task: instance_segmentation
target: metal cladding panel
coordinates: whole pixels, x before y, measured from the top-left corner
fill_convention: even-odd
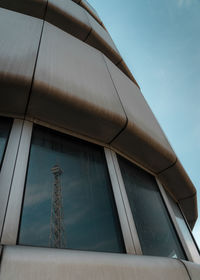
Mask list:
[[[153,114],[137,86],[128,78],[112,63],[106,58],[105,58],[114,83],[120,98],[126,114],[128,118],[128,124],[122,133],[113,141],[111,145],[126,155],[132,158],[145,167],[155,173],[157,173],[168,167],[176,161],[176,157],[166,138]]]
[[[42,22],[40,19],[36,19],[26,15],[21,14],[0,8],[0,80],[1,88],[0,95],[1,93],[0,112],[1,114],[21,116],[24,114],[29,94],[32,78],[39,42],[42,26]]]
[[[184,169],[179,160],[177,160],[177,161],[173,166],[162,172],[158,175],[159,180],[161,181],[163,185],[167,185],[172,187],[170,188],[173,188],[173,192],[178,201],[186,198],[190,196],[190,197],[196,194],[196,190],[193,185],[190,179],[186,173]],[[171,190],[168,186],[169,191],[171,191]]]
[[[49,280],[61,280],[65,279],[72,280],[86,280],[90,279],[101,280],[118,280],[122,279],[131,280],[175,280],[179,279],[184,280],[189,280],[187,272],[183,264],[177,260],[168,258],[152,257],[138,256],[119,254],[86,252],[65,250],[27,247],[17,246],[13,247],[4,247],[1,265],[0,278],[3,280],[9,280],[13,279],[18,280],[31,280],[35,279],[40,280],[48,279]]]
[[[191,262],[183,261],[184,265],[185,265],[190,276],[190,279],[193,280],[199,280],[200,278],[200,265],[196,264]]]
[[[122,59],[112,39],[107,31],[94,19],[91,15],[87,13],[92,29],[92,30],[87,39],[86,42],[87,43],[104,53],[104,54],[116,64],[120,62]]]
[[[102,23],[102,22],[96,11],[88,2],[89,1],[83,0],[81,0],[80,5],[86,9],[101,25]]]
[[[44,17],[47,0],[0,0],[0,7],[8,9],[21,13],[33,16],[33,17],[37,17],[42,19]]]
[[[80,39],[84,41],[89,33],[91,29],[87,15],[85,11],[81,7],[70,0],[49,0],[45,20],[58,27],[67,32]]]
[[[117,67],[126,75],[139,87],[139,86],[136,81],[129,69],[123,60],[121,62],[117,64]]]
[[[104,60],[102,54],[96,50],[70,35],[55,27],[47,23],[45,23],[41,45],[37,63],[33,88],[28,109],[28,115],[31,120],[37,119],[51,124],[56,125],[107,143],[122,129],[126,121],[126,117],[111,79]]]
[[[191,197],[189,197],[185,199],[179,201],[179,204],[182,210],[189,225],[192,230],[194,226],[198,217],[197,199],[197,195],[196,194]]]

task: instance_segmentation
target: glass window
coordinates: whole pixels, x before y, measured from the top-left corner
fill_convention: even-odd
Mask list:
[[[1,166],[4,153],[8,138],[12,123],[12,120],[8,118],[0,117],[0,168]]]
[[[149,174],[125,159],[121,157],[118,157],[123,179],[124,179],[125,186],[131,209],[138,234],[142,250],[144,255],[162,256],[185,259],[185,255],[180,244],[164,204],[156,182],[154,177]]]
[[[50,247],[97,251],[110,252],[124,252],[124,245],[115,204],[103,149],[97,146],[63,134],[44,128],[37,126],[34,130],[33,135],[26,181],[25,194],[18,240],[19,244],[28,245]]]
[[[168,199],[172,207],[175,217],[180,229],[181,229],[181,233],[183,234],[184,239],[186,242],[192,255],[194,258],[199,260],[199,249],[187,225],[179,207],[177,203],[173,200],[169,194],[167,194]]]

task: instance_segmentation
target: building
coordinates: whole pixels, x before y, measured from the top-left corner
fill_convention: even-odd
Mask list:
[[[190,230],[197,219],[196,190],[168,142],[158,123],[144,99],[137,83],[125,64],[99,17],[92,7],[84,0],[17,0],[1,0],[0,5],[0,83],[1,92],[0,115],[0,158],[1,162],[0,183],[0,207],[1,253],[0,276],[2,280],[14,279],[18,280],[41,279],[164,279],[199,279],[200,271],[200,256]]]

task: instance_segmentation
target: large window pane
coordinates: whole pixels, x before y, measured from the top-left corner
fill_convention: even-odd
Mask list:
[[[19,244],[50,247],[111,252],[124,252],[124,246],[117,213],[112,192],[103,149],[97,146],[51,130],[39,127],[35,127],[33,135],[31,149],[26,182],[25,195],[19,235]]]
[[[9,134],[10,129],[12,124],[12,120],[8,118],[0,117],[0,168],[1,166],[3,157],[5,149]]]
[[[143,253],[146,255],[163,256],[186,259],[176,234],[171,221],[169,217],[154,177],[136,166],[122,157],[118,157],[120,166],[132,213],[137,230]]]

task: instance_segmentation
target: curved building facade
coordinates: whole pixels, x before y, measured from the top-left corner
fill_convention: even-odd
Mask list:
[[[177,157],[144,98],[136,81],[126,65],[96,11],[84,0],[0,0],[0,7],[0,146],[0,248],[1,252],[0,275],[1,280],[62,279],[150,279],[191,279],[198,280],[200,273],[200,255],[191,232],[197,218],[196,190]]]

